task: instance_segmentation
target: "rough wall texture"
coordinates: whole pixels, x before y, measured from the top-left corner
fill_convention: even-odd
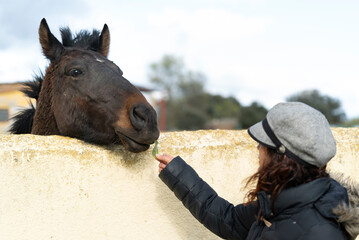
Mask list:
[[[26,239],[102,239],[219,239],[198,223],[159,179],[157,163],[151,155],[151,149],[143,153],[135,154],[127,152],[120,146],[111,146],[107,147],[90,145],[78,140],[59,136],[7,135],[0,135],[0,231],[1,239],[15,240]],[[257,156],[256,143],[252,141],[245,131],[207,131],[163,133],[159,140],[159,150],[173,155],[180,155],[222,196],[235,204],[242,202],[246,190],[243,190],[243,180],[257,169]],[[329,169],[344,173],[359,182],[359,161],[357,160],[359,152],[359,128],[343,129],[332,129],[338,142],[338,153],[329,165]]]

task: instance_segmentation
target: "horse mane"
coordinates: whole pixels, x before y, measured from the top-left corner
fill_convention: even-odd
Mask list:
[[[13,134],[26,134],[31,133],[32,126],[33,122],[33,118],[35,114],[35,108],[31,102],[31,107],[27,109],[23,109],[19,112],[13,117],[11,119],[14,121],[11,126],[9,132]]]
[[[40,71],[39,75],[35,75],[33,80],[23,83],[24,88],[20,90],[27,96],[27,97],[36,99],[37,101],[38,99],[41,88],[44,76],[42,72]]]
[[[76,47],[84,49],[88,49],[96,51],[101,48],[100,41],[100,31],[94,29],[91,34],[90,32],[86,30],[82,30],[75,35],[72,34],[71,30],[67,27],[64,28],[60,28],[61,35],[62,39],[62,44],[66,47]]]
[[[17,134],[24,134],[31,133],[32,126],[33,122],[33,118],[35,114],[35,109],[34,105],[30,102],[30,108],[26,109],[26,108],[23,109],[10,119],[14,121],[13,122],[9,130],[10,133]],[[20,90],[28,97],[31,98],[38,100],[39,95],[44,76],[42,72],[41,71],[39,75],[35,75],[33,80],[23,83],[24,88]]]

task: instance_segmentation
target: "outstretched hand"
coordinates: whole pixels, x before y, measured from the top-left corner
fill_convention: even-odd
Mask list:
[[[156,154],[156,161],[157,159],[160,163],[159,164],[159,173],[172,161],[174,157],[170,155],[166,154]]]

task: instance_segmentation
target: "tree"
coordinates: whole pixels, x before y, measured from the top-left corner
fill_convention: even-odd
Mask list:
[[[204,91],[204,83],[206,79],[204,75],[198,72],[189,71],[185,69],[182,59],[170,55],[166,55],[157,63],[150,64],[150,70],[149,77],[151,82],[159,88],[165,90],[168,96],[167,105],[167,126],[168,130],[192,130],[204,128],[206,121],[206,116],[205,111],[202,107]]]
[[[259,103],[255,101],[256,102],[252,102],[251,105],[244,107],[241,108],[240,120],[240,124],[243,129],[246,129],[258,122],[262,121],[265,118],[268,111],[266,108]]]
[[[167,93],[170,100],[178,94],[178,88],[180,83],[184,81],[184,77],[185,73],[183,61],[180,59],[170,55],[165,55],[160,61],[159,63],[152,63],[150,66],[150,70],[149,77],[151,82],[157,86],[164,89]]]
[[[196,107],[182,101],[186,101],[187,100],[183,99],[180,101],[176,102],[177,107],[173,108],[173,113],[174,119],[172,119],[172,123],[169,123],[169,126],[174,125],[172,129],[179,130],[194,130],[203,129],[205,126],[208,119],[207,116],[204,111]]]
[[[160,61],[159,63],[154,63],[150,65],[150,73],[149,75],[150,81],[158,87],[167,91],[169,97],[167,103],[167,130],[191,130],[202,129],[206,127],[208,122],[215,118],[233,118],[238,119],[240,109],[240,105],[237,100],[231,97],[227,98],[218,95],[214,95],[207,93],[204,87],[206,78],[202,73],[186,70],[181,59],[166,54]]]
[[[359,127],[359,118],[353,118],[355,119],[351,119],[344,123],[343,126],[346,127]]]
[[[302,102],[316,109],[324,114],[330,124],[341,124],[347,118],[344,112],[341,108],[341,102],[337,99],[331,97],[327,95],[323,95],[317,90],[306,90],[290,96],[286,100],[289,102],[297,101],[298,102]]]
[[[209,117],[213,119],[230,118],[234,118],[239,119],[240,107],[241,109],[240,104],[235,98],[231,97],[224,97],[220,95],[214,95],[207,93],[204,97],[206,112]]]

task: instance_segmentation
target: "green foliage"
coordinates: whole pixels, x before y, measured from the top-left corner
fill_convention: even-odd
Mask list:
[[[176,125],[176,128],[180,130],[195,130],[202,129],[205,127],[207,119],[208,119],[204,112],[197,108],[187,104],[183,106],[176,111],[176,116],[177,116],[175,121]]]
[[[208,94],[205,96],[206,108],[206,112],[210,117],[214,119],[227,118],[234,118],[238,119],[239,118],[240,108],[241,108],[239,103],[235,98],[231,97],[225,97],[218,95],[214,95]]]
[[[189,130],[204,129],[212,119],[229,118],[234,118],[238,119],[240,110],[240,105],[236,99],[232,97],[226,98],[219,95],[213,95],[206,92],[204,87],[206,78],[203,74],[199,72],[187,71],[184,67],[182,60],[172,56],[167,55],[162,58],[160,62],[151,64],[149,77],[151,82],[157,86],[158,88],[166,90],[169,96],[167,103],[167,126],[168,130]]]
[[[202,73],[189,71],[190,72],[183,73],[183,77],[179,80],[177,84],[178,85],[177,87],[179,91],[179,97],[194,98],[203,95],[205,91],[204,89],[204,85],[206,80],[206,78]]]
[[[158,87],[164,89],[167,93],[170,100],[178,93],[178,88],[179,84],[183,81],[184,75],[185,74],[184,65],[181,59],[175,57],[170,55],[165,55],[159,63],[152,63],[150,66],[150,71],[149,75],[150,81]]]
[[[262,121],[265,117],[267,113],[268,112],[266,108],[259,103],[258,102],[254,102],[250,105],[245,107],[242,107],[241,111],[240,120],[241,127],[244,129],[246,129],[258,122]]]
[[[359,127],[359,118],[355,118],[355,119],[350,120],[343,123],[343,126],[346,127]]]
[[[306,90],[308,91],[303,91],[288,97],[287,101],[291,102],[294,101],[301,102],[305,103],[323,113],[328,120],[330,124],[340,124],[344,122],[346,118],[344,111],[341,108],[341,102],[337,99],[331,97],[327,95],[323,95],[317,90]]]
[[[258,102],[254,102],[248,106],[241,106],[239,102],[233,97],[225,97],[218,95],[212,95],[205,90],[206,77],[201,73],[186,70],[181,58],[169,55],[165,55],[158,63],[151,64],[149,76],[150,80],[158,89],[162,89],[166,91],[168,95],[167,104],[167,130],[193,130],[206,128],[213,119],[238,119],[238,125],[245,129],[264,119],[267,113],[267,109]],[[320,94],[318,90],[311,90],[298,93],[288,97],[286,101],[297,101],[305,103],[317,109],[323,113],[331,124],[339,124],[344,126],[345,114],[341,108],[341,101],[328,96]],[[347,123],[354,125],[359,123],[356,122],[352,123]]]
[[[155,144],[155,145],[152,151],[152,155],[155,159],[156,158],[156,154],[160,153],[159,152],[158,147],[158,142],[156,139]]]

